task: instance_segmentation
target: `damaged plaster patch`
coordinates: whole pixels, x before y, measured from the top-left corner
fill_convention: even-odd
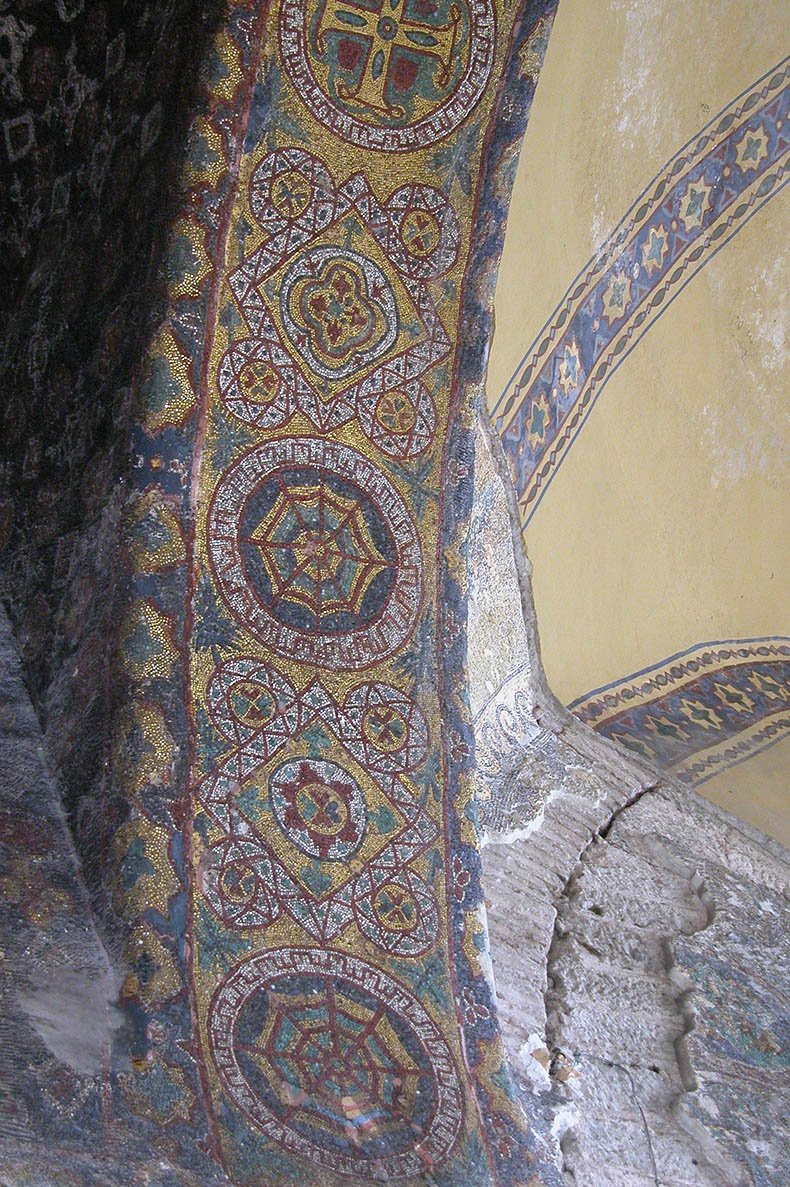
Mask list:
[[[580,1077],[567,1087],[579,1110],[579,1121],[563,1143],[566,1174],[583,1187],[777,1187],[788,1182],[790,1138],[786,1129],[790,1103],[780,1067],[787,1068],[787,1052],[782,1052],[783,1001],[790,963],[790,941],[783,923],[790,894],[790,853],[688,790],[668,783],[624,807],[583,856],[561,899],[548,963],[547,1036],[551,1050],[573,1050]],[[733,871],[730,857],[735,850],[750,876]],[[772,972],[764,974],[764,953],[771,952]],[[758,1161],[751,1146],[756,1140],[762,1144]]]
[[[502,831],[498,831],[492,827],[485,827],[481,832],[479,841],[481,850],[490,845],[509,845],[526,840],[534,833],[541,828],[544,823],[547,805],[560,793],[560,788],[553,788],[547,794],[536,813],[523,826]]]
[[[787,421],[790,431],[790,411],[784,411],[778,404],[773,386],[770,392],[753,387],[747,406],[735,396],[729,410],[725,413],[718,405],[704,404],[700,414],[703,443],[711,459],[711,483],[714,489],[730,489],[748,477],[757,474],[770,478],[778,476],[790,468],[790,433],[777,426],[777,417]]]
[[[761,303],[757,282],[749,286],[756,302],[752,315],[755,337],[761,348],[760,355],[763,368],[771,372],[786,368],[788,361],[788,341],[790,337],[790,311],[786,299],[789,274],[788,256],[781,256],[762,272],[762,288],[768,299],[765,305]]]
[[[41,730],[23,682],[10,624],[0,607],[0,815],[14,826],[15,856],[10,864],[4,857],[0,890],[4,899],[0,949],[0,1166],[7,1153],[2,1143],[15,1119],[24,1114],[17,1104],[31,1093],[26,1071],[41,1061],[41,1042],[54,1059],[69,1068],[79,1079],[92,1080],[99,1072],[120,1016],[111,1003],[117,999],[118,983],[109,957],[93,926],[84,887],[55,781],[45,761]]]
[[[526,648],[511,655],[511,673],[494,697],[483,683],[475,723],[483,877],[502,1037],[536,1138],[566,1182],[596,1187],[741,1187],[743,1154],[755,1158],[748,1141],[734,1149],[720,1117],[719,1087],[699,1076],[700,1059],[689,1054],[699,1037],[699,1008],[690,1006],[694,975],[670,977],[669,969],[684,959],[680,948],[710,930],[716,915],[700,867],[718,844],[720,862],[744,852],[740,844],[729,854],[730,835],[712,806],[662,778],[654,768],[624,753],[559,707],[544,684],[527,564],[519,568],[515,547],[518,526],[512,505],[490,501],[487,516],[513,516],[513,548],[481,550],[479,598],[495,596],[499,569],[515,567],[521,590]],[[751,1187],[773,1187],[775,1182],[753,1178]],[[779,875],[771,868],[762,882],[769,886]],[[478,649],[481,668],[490,657],[487,648]],[[716,911],[729,897],[722,885]],[[472,649],[470,678],[474,686],[476,663]],[[760,905],[760,913],[773,920],[776,913]],[[717,1013],[727,1015],[728,998]],[[476,623],[486,622],[485,606]]]
[[[640,151],[646,153],[656,151],[659,125],[666,120],[666,113],[657,103],[652,81],[656,77],[665,51],[664,41],[655,37],[654,32],[657,24],[667,19],[668,4],[659,2],[647,7],[639,0],[622,0],[617,6],[624,28],[623,50],[617,79],[612,89],[612,119],[618,130],[621,142],[632,150],[638,144]]]
[[[521,1046],[518,1051],[518,1061],[520,1068],[525,1074],[533,1090],[540,1093],[551,1091],[552,1083],[549,1071],[551,1062],[551,1054],[546,1045],[545,1039],[533,1032]]]
[[[477,959],[481,970],[489,985],[496,1004],[496,990],[494,973],[489,940],[488,921],[486,906],[484,900],[476,907],[474,912],[480,924],[481,930],[478,934],[483,939],[483,946],[477,949]]]
[[[56,1059],[70,1067],[77,1075],[90,1077],[100,1073],[115,1030],[120,1026],[121,1014],[111,1003],[117,998],[117,986],[110,970],[101,971],[93,969],[76,970],[68,966],[46,969],[46,984],[17,991],[17,1003],[43,1042]]]
[[[726,384],[726,392],[716,391],[697,414],[701,442],[710,459],[712,487],[726,490],[755,475],[774,482],[790,473],[790,406],[783,396],[790,383],[790,312],[786,297],[790,282],[790,256],[783,251],[760,268],[747,256],[744,241],[739,240],[734,258],[732,247],[728,257],[734,264],[734,275],[743,276],[743,286],[733,291],[732,272],[718,265],[706,270],[706,285],[711,308],[706,320],[727,333],[722,345],[717,377],[719,384]]]
[[[551,1129],[552,1137],[560,1143],[567,1132],[575,1127],[579,1120],[579,1113],[576,1105],[564,1105],[556,1111]]]

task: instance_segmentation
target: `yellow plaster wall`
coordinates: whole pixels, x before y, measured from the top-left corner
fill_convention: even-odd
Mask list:
[[[701,785],[698,790],[709,799],[781,841],[785,846],[790,847],[790,812],[787,807],[790,796],[790,736],[742,763],[733,767]]]
[[[762,209],[685,288],[614,374],[555,476],[526,530],[543,657],[550,686],[564,702],[705,640],[787,634],[790,626],[790,195],[789,186]],[[496,298],[496,327],[488,374],[488,402],[493,406],[525,352],[573,280],[661,166],[719,110],[768,70],[790,49],[787,0],[692,0],[561,0],[518,169]],[[782,744],[700,788],[732,809],[735,786],[742,785],[741,815],[776,833],[789,747]]]
[[[722,108],[778,61],[788,50],[788,0],[560,0],[522,149],[512,199],[495,300],[496,330],[489,362],[487,386],[490,405],[495,402],[524,353],[576,275],[606,239],[637,196],[668,159]]]
[[[543,655],[549,682],[563,702],[710,639],[746,638],[784,633],[788,625],[788,576],[790,568],[790,353],[770,343],[771,332],[779,338],[788,319],[781,293],[790,292],[790,261],[781,244],[790,242],[790,194],[789,190],[763,209],[678,297],[613,376],[526,529]]]

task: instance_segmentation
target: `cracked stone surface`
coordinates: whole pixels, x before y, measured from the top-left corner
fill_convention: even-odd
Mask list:
[[[585,1187],[776,1187],[789,1183],[790,1012],[790,854],[779,845],[581,726],[553,697],[542,675],[528,561],[520,552],[518,518],[495,442],[481,424],[476,454],[476,514],[470,539],[470,692],[476,732],[479,814],[491,949],[505,1044],[532,1103],[526,1107],[545,1131],[564,1182]],[[501,591],[503,612],[497,619],[495,605]]]
[[[6,1175],[16,1152],[43,1140],[39,1119],[43,1117],[53,1144],[69,1131],[88,1123],[81,1113],[95,1095],[113,1023],[112,1001],[117,994],[110,963],[94,932],[56,788],[45,767],[39,725],[22,681],[8,621],[2,614],[0,624],[0,924],[0,1165]]]
[[[775,1187],[788,1182],[788,954],[787,901],[790,894],[790,854],[689,791],[669,786],[649,793],[617,816],[608,832],[587,849],[559,904],[555,938],[548,958],[550,1044],[570,1054],[576,1074],[568,1083],[581,1120],[564,1145],[565,1170],[573,1182],[591,1185],[660,1183],[667,1187],[715,1185]]]
[[[158,1152],[156,1133],[128,1130],[122,1122],[105,1125],[102,1104],[105,1072],[111,1037],[120,1020],[114,1006],[119,982],[116,966],[98,937],[56,784],[47,765],[40,726],[25,687],[8,619],[0,608],[0,1187],[119,1187],[120,1183],[148,1184],[152,1187],[210,1187],[229,1182],[224,1175],[195,1174],[172,1167],[166,1153]]]

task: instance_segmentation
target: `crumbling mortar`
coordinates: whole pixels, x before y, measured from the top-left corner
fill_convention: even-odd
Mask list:
[[[650,1128],[646,1114],[638,1095],[635,1081],[631,1069],[627,1066],[616,1061],[606,1060],[588,1052],[585,1057],[611,1069],[619,1070],[625,1075],[629,1083],[632,1098],[640,1114],[645,1133],[646,1142],[653,1171],[655,1187],[662,1187],[658,1172],[658,1168]]]
[[[668,982],[677,992],[673,996],[682,1031],[672,1042],[675,1064],[682,1089],[675,1097],[670,1110],[677,1124],[698,1145],[707,1170],[722,1177],[716,1180],[723,1187],[745,1187],[742,1171],[682,1106],[687,1094],[698,1091],[700,1086],[693,1069],[686,1041],[697,1025],[693,1008],[693,986],[676,965],[671,939],[663,936],[659,946]],[[562,994],[563,975],[556,965],[565,954],[569,937],[599,960],[602,956],[581,938],[571,934],[565,924],[572,903],[581,895],[580,878],[585,866],[588,845],[568,881],[557,907],[554,936],[547,960],[547,988],[545,996],[547,1045],[553,1054],[552,1067],[556,1067],[559,1060],[569,1060],[561,1045],[561,1026],[571,1011]],[[678,870],[675,875],[682,880],[702,909],[704,921],[696,927],[678,929],[685,938],[698,934],[712,926],[718,915],[716,903],[707,881],[698,868],[694,867],[684,873]],[[656,1070],[653,1066],[631,1061],[630,1066],[584,1051],[584,1058],[621,1071],[628,1077],[632,1098],[639,1111],[645,1129],[655,1181],[659,1187],[671,1187],[671,1183],[658,1177],[657,1162],[646,1112],[637,1094],[633,1070]],[[600,840],[627,853],[630,849],[619,838],[609,837],[611,826],[626,806],[633,806],[648,790],[656,791],[672,803],[677,794],[685,792],[684,803],[690,793],[668,779],[663,787],[649,788],[616,810],[609,822],[601,827],[591,845]],[[560,1146],[565,1161],[569,1150],[578,1149],[578,1135],[569,1134]],[[570,1182],[578,1183],[578,1178],[564,1161],[563,1172]],[[699,864],[704,868],[708,863],[704,861]]]
[[[563,910],[580,892],[579,883],[585,864],[585,859],[592,846],[605,842],[614,821],[627,808],[633,807],[649,792],[657,790],[657,784],[646,787],[641,787],[624,802],[615,808],[608,817],[593,833],[580,853],[574,866],[555,902],[555,918],[552,938],[546,955],[547,987],[544,996],[544,1008],[547,1046],[552,1054],[550,1073],[554,1080],[557,1060],[563,1055],[559,1042],[560,1019],[568,1010],[568,1006],[558,991],[561,987],[562,978],[556,967],[557,946],[562,940]],[[559,1145],[562,1162],[561,1173],[571,1181],[576,1182],[576,1177],[569,1169],[567,1157],[567,1143],[572,1140],[572,1126]],[[633,1078],[629,1072],[634,1097],[642,1116],[654,1171],[656,1186],[660,1187],[656,1163],[648,1126],[641,1104],[636,1099]]]
[[[662,945],[668,979],[679,991],[676,998],[676,1005],[683,1024],[683,1033],[673,1042],[680,1075],[685,1091],[689,1093],[697,1091],[700,1087],[699,1082],[694,1072],[688,1047],[688,1038],[696,1026],[696,1017],[692,1006],[693,988],[677,965],[671,940],[667,936]],[[700,874],[696,870],[689,880],[689,887],[700,903],[705,913],[705,922],[699,927],[684,934],[689,935],[698,934],[711,926],[716,916],[716,912],[714,900]]]

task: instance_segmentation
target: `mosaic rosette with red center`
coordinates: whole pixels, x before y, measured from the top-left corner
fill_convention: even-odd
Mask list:
[[[291,342],[305,357],[314,372],[321,377],[332,380],[345,377],[358,367],[374,362],[391,348],[398,334],[398,309],[392,287],[380,268],[371,260],[354,251],[332,247],[314,249],[299,256],[285,273],[281,287],[280,310],[286,332]]]
[[[354,777],[337,762],[304,758],[284,762],[270,776],[268,786],[269,798],[275,819],[292,842],[306,855],[323,860],[348,860],[360,849],[367,826],[367,814],[364,797]]]

